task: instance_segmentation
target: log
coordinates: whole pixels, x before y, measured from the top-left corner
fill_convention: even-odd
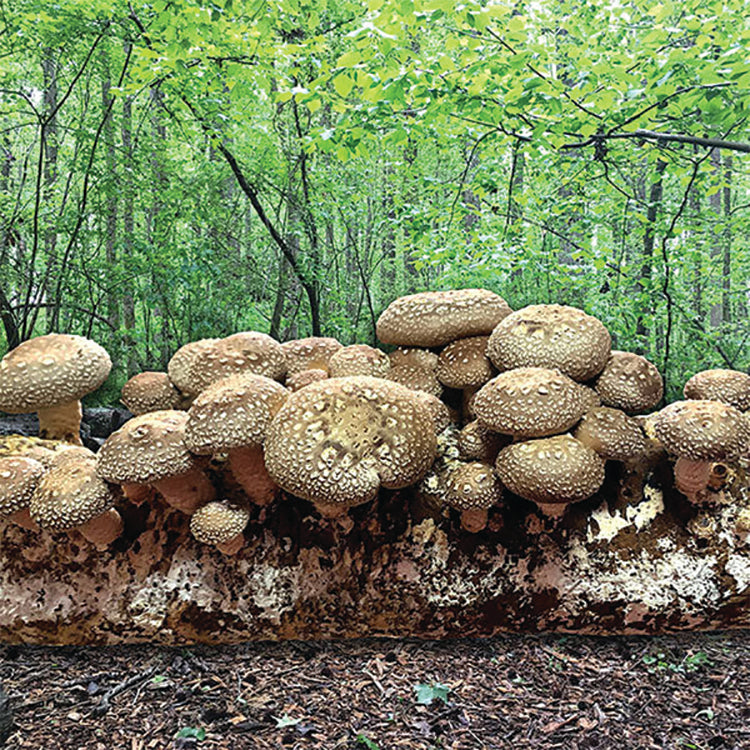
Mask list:
[[[477,535],[462,531],[457,512],[435,506],[414,488],[382,493],[377,502],[353,509],[345,520],[323,520],[309,503],[286,495],[267,507],[253,509],[244,547],[232,557],[192,539],[187,518],[155,497],[139,505],[123,500],[124,535],[101,553],[75,532],[56,534],[29,531],[6,521],[0,525],[0,641],[32,644],[203,643],[224,644],[261,640],[346,638],[368,636],[437,638],[493,635],[502,632],[542,632],[604,634],[653,634],[687,630],[750,627],[750,545],[739,516],[750,507],[750,482],[743,466],[733,466],[710,491],[711,505],[696,509],[674,487],[671,462],[662,455],[655,463],[629,469],[610,461],[605,485],[595,497],[571,507],[557,526],[544,519],[532,503],[510,495],[491,515],[488,528]],[[223,495],[237,491],[225,483]]]

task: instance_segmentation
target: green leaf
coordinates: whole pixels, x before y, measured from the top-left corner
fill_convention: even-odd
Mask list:
[[[354,85],[353,80],[347,75],[342,73],[335,77],[333,81],[333,84],[336,91],[341,97],[347,97]]]
[[[424,684],[419,683],[413,687],[416,694],[417,703],[425,705],[429,705],[435,700],[442,700],[447,706],[448,702],[448,696],[450,691],[449,687],[440,683]]]
[[[189,727],[185,727],[177,731],[176,738],[191,738],[195,739],[199,742],[205,739],[206,735],[205,729],[201,728]]]

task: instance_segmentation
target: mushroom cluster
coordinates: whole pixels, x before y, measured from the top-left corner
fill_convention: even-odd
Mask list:
[[[375,500],[382,490],[416,486],[428,499],[456,512],[465,531],[479,532],[489,524],[492,508],[517,496],[536,504],[545,516],[559,519],[569,505],[593,497],[604,482],[606,462],[637,462],[656,443],[675,458],[675,486],[692,502],[705,505],[724,467],[750,451],[750,375],[722,369],[697,373],[685,386],[685,400],[650,414],[651,436],[639,416],[653,412],[663,397],[663,383],[657,368],[640,355],[611,350],[611,336],[601,321],[577,308],[554,304],[528,306],[514,312],[500,296],[484,288],[410,294],[391,303],[376,322],[379,340],[396,348],[388,354],[364,343],[345,346],[332,338],[312,337],[282,343],[254,330],[188,343],[176,351],[165,372],[145,372],[132,377],[123,387],[122,400],[135,416],[108,438],[97,455],[79,446],[80,399],[105,381],[112,363],[102,347],[82,337],[52,334],[26,342],[0,360],[0,409],[12,412],[39,411],[41,440],[0,458],[0,514],[30,530],[77,531],[102,549],[123,531],[116,504],[163,501],[187,517],[195,539],[231,555],[241,549],[248,519],[289,494],[310,502],[321,516],[350,524],[349,510]]]

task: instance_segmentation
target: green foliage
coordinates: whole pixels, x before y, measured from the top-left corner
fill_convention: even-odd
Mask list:
[[[710,660],[706,653],[702,651],[696,651],[698,652],[686,654],[682,659],[678,660],[673,659],[670,655],[660,652],[644,655],[641,660],[647,667],[649,672],[662,672],[685,673],[695,672],[700,670],[705,667],[710,666]]]
[[[429,705],[438,699],[447,705],[450,691],[449,687],[440,683],[421,683],[413,686],[417,703],[425,705]]]
[[[204,728],[188,727],[190,726],[181,728],[176,734],[174,738],[193,738],[200,742],[206,738],[206,732]]]
[[[360,733],[356,738],[356,743],[364,747],[368,750],[380,750],[379,745],[365,735]]]

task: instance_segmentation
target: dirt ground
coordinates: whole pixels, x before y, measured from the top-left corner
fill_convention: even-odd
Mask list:
[[[579,750],[598,748],[634,748],[710,750],[750,748],[750,631],[651,638],[530,637],[514,636],[456,641],[375,640],[321,643],[251,644],[233,647],[166,648],[149,646],[97,648],[0,647],[0,679],[13,704],[16,725],[5,747],[60,750],[241,749],[389,750],[395,748],[442,750],[525,748]]]

